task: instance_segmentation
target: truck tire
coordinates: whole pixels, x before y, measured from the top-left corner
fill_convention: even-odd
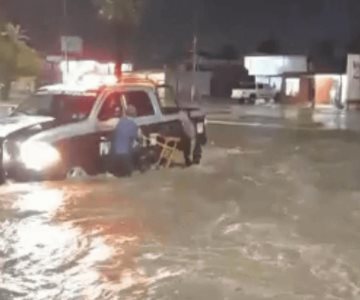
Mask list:
[[[84,168],[80,166],[75,166],[77,167],[73,167],[67,170],[65,177],[65,179],[81,179],[85,178],[89,176],[85,169]]]
[[[238,101],[239,104],[242,105],[245,103],[245,99],[243,98],[239,98]]]

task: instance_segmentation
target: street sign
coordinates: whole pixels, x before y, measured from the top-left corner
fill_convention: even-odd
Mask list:
[[[80,54],[83,52],[83,41],[80,37],[74,36],[62,36],[61,39],[61,51],[65,53],[69,53]]]

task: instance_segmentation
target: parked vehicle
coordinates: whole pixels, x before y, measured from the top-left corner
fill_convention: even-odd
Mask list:
[[[31,97],[18,106],[9,117],[0,119],[1,165],[1,172],[3,181],[8,178],[20,181],[60,179],[70,177],[79,172],[91,175],[107,172],[105,160],[110,151],[112,133],[117,124],[119,114],[128,104],[136,107],[138,115],[136,120],[145,135],[156,133],[177,137],[184,139],[183,130],[179,114],[180,110],[171,88],[167,86],[153,86],[143,83],[124,83],[97,90],[74,90],[62,85],[44,87]],[[181,108],[187,110],[197,130],[197,151],[194,155],[200,163],[202,147],[206,142],[205,116],[198,108]]]
[[[239,84],[239,87],[232,89],[232,98],[238,100],[239,104],[249,103],[250,104],[255,104],[257,99],[262,99],[266,102],[270,102],[269,101],[276,98],[277,93],[276,89],[267,84],[263,84],[249,83],[243,82]]]

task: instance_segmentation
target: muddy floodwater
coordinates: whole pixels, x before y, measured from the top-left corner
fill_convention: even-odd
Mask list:
[[[205,300],[234,299],[315,300],[360,299],[360,139],[356,134],[254,129],[212,126],[210,130],[210,143],[205,152],[202,165],[188,169],[178,169],[155,171],[121,180],[103,177],[70,182],[31,184],[10,184],[0,187],[0,300],[36,300],[154,299]]]

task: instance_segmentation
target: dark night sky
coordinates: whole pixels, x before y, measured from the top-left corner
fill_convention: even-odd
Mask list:
[[[278,38],[283,46],[284,52],[299,53],[306,51],[319,40],[330,39],[337,41],[340,51],[353,34],[357,34],[356,28],[360,28],[360,21],[357,17],[360,13],[360,0],[197,0],[199,4],[199,21],[200,43],[201,48],[215,51],[225,44],[235,44],[242,53],[253,52],[258,43],[267,38]],[[148,9],[138,35],[138,56],[149,61],[159,61],[190,48],[193,23],[192,9],[195,0],[148,0],[151,5]],[[8,18],[20,23],[27,31],[36,47],[46,50],[52,50],[56,48],[56,42],[62,29],[61,0],[0,0],[0,10]],[[97,18],[95,9],[91,4],[91,0],[68,0],[70,15],[70,28],[73,33],[83,36],[89,48],[104,48],[103,52],[111,52],[113,35],[109,26]]]

